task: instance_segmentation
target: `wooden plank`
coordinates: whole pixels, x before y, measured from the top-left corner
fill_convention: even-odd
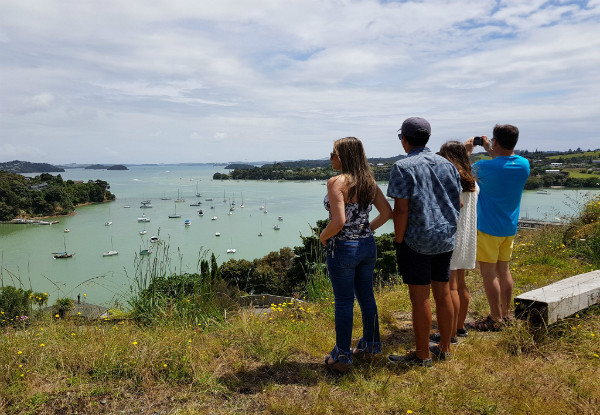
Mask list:
[[[600,269],[570,277],[541,288],[524,293],[515,298],[515,316],[520,319],[528,320],[534,324],[551,324],[600,302]]]

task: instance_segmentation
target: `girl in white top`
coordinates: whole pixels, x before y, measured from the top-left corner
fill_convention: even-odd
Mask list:
[[[456,330],[451,341],[457,343],[457,335],[463,337],[467,335],[464,325],[467,313],[470,296],[465,281],[465,270],[474,269],[476,264],[477,232],[477,203],[479,188],[472,173],[470,161],[463,143],[456,141],[447,141],[440,149],[439,154],[454,164],[460,174],[463,191],[461,195],[462,203],[457,226],[456,243],[451,259],[450,268],[450,287],[454,310],[454,326]]]

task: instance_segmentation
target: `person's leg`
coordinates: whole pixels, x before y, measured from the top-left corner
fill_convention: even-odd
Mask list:
[[[466,318],[470,299],[470,295],[465,279],[465,269],[459,269],[455,271],[456,275],[457,291],[458,296],[460,305],[459,310],[455,319],[456,325],[456,329],[464,329],[464,325]]]
[[[432,319],[430,300],[430,285],[413,285],[409,284],[409,292],[412,308],[412,316],[413,330],[415,338],[416,350],[416,354],[418,358],[424,360],[429,359],[429,332],[431,327]]]
[[[493,320],[497,322],[501,321],[502,317],[500,293],[500,285],[496,273],[497,265],[496,263],[482,262],[480,260],[479,264],[481,273],[483,280],[483,284],[490,309],[490,315]]]
[[[366,343],[360,342],[359,347],[366,347],[365,351],[372,353],[381,353],[381,347],[377,308],[373,288],[373,273],[377,256],[376,246],[373,238],[365,238],[360,240],[359,258],[362,260],[356,268],[354,283],[354,292],[360,306],[362,315],[363,331],[363,335],[362,340]]]
[[[458,282],[457,271],[461,270],[451,270],[450,275],[450,279],[449,283],[450,293],[451,298],[453,307],[453,320],[452,324],[451,337],[456,337],[456,330],[458,327],[458,319],[461,305],[460,300],[458,289]]]
[[[338,359],[343,363],[351,363],[352,359],[351,344],[353,317],[354,295],[354,280],[355,272],[354,265],[348,262],[356,253],[359,247],[347,247],[338,241],[333,254],[327,254],[327,267],[334,294],[335,304],[335,313],[336,346],[332,352],[332,359]]]
[[[514,282],[510,270],[510,266],[509,262],[512,255],[514,241],[515,235],[504,238],[499,248],[499,255],[496,267],[496,271],[499,283],[500,291],[501,314],[502,318],[510,319],[510,315],[512,308],[512,298]]]
[[[498,261],[496,265],[496,269],[499,285],[501,315],[503,319],[509,319],[512,308],[512,298],[514,282],[510,270],[509,261]]]

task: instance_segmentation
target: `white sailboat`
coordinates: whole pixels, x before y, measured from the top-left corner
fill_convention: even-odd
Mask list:
[[[177,214],[177,206],[175,203],[174,207],[175,205],[175,210],[173,214],[168,215],[169,218],[181,218],[181,215],[179,214]]]
[[[240,208],[244,208],[245,207],[243,197],[243,193],[241,193],[241,199],[242,199],[241,203]]]
[[[196,192],[195,196],[198,197],[202,197],[202,195],[203,194],[199,193],[198,188],[198,183],[197,181],[196,188]]]
[[[185,202],[186,200],[182,197],[180,195],[180,191],[178,188],[178,196],[176,200],[174,201],[177,203]]]
[[[118,251],[114,250],[113,241],[112,235],[111,237],[111,250],[108,251],[103,253],[102,256],[105,257],[118,255]]]

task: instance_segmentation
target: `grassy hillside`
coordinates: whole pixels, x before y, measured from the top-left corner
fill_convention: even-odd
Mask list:
[[[140,326],[130,319],[92,322],[47,317],[20,328],[8,329],[0,344],[0,414],[110,413],[240,414],[411,414],[596,414],[600,405],[600,310],[597,306],[552,326],[535,330],[521,321],[497,333],[471,333],[454,348],[451,360],[437,363],[431,368],[397,368],[386,365],[387,354],[412,348],[409,296],[405,285],[388,284],[376,287],[384,353],[371,361],[357,361],[352,372],[343,376],[329,375],[322,361],[335,342],[333,300],[326,284],[321,300],[297,304],[273,304],[266,310],[238,308],[206,314],[206,318],[192,324],[177,317],[175,308],[164,307],[162,320],[151,326]],[[585,204],[580,217],[569,226],[522,232],[518,235],[512,267],[517,293],[600,267],[600,199]],[[471,318],[485,315],[487,307],[479,273],[474,270],[466,278],[472,294]],[[360,312],[356,307],[354,341],[360,339]],[[188,297],[187,302],[199,301],[197,297]]]

